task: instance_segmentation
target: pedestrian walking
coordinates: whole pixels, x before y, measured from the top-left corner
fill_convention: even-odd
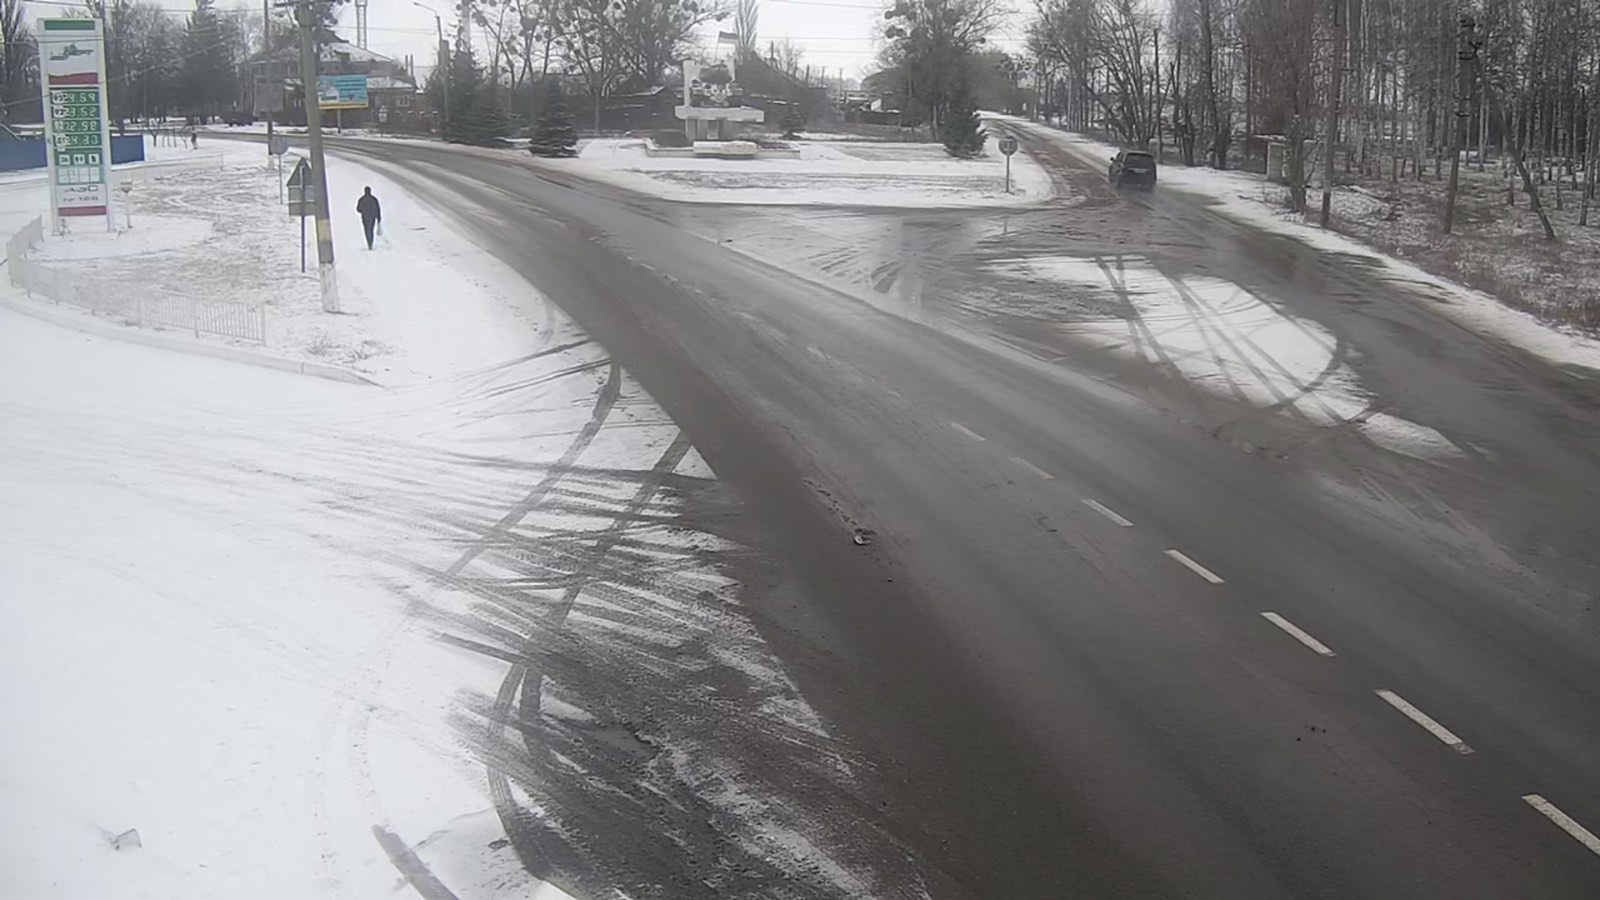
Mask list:
[[[198,150],[198,132],[197,128],[191,128],[189,136],[192,150]]]
[[[363,195],[359,199],[355,209],[361,217],[367,246],[370,251],[373,247],[375,231],[380,225],[382,217],[380,204],[370,187],[365,187]]]

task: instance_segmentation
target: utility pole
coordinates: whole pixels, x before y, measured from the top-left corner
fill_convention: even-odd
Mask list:
[[[266,72],[269,89],[275,86],[279,93],[278,101],[282,99],[283,88],[281,80],[272,78],[274,64],[271,58],[272,54],[270,0],[263,0],[263,44],[262,71]],[[257,96],[256,107],[260,110],[264,105],[267,118],[267,149],[270,163],[274,156],[273,151],[275,143],[274,130],[275,102],[262,103]],[[252,86],[252,95],[260,90],[262,79],[257,79]],[[148,90],[148,79],[146,79],[146,90]]]
[[[1452,124],[1451,145],[1452,157],[1442,230],[1446,235],[1452,232],[1458,191],[1460,160],[1463,149],[1463,134],[1471,114],[1470,99],[1473,84],[1472,71],[1476,61],[1477,51],[1475,34],[1476,22],[1472,15],[1464,14],[1460,18],[1460,29],[1456,67],[1456,109]]]
[[[1344,0],[1332,0],[1332,48],[1331,77],[1327,101],[1326,142],[1323,163],[1323,188],[1319,223],[1324,230],[1330,226],[1335,151],[1339,125],[1339,111],[1342,95],[1345,60],[1345,19]]]
[[[334,251],[327,193],[326,162],[321,127],[321,115],[318,86],[318,56],[316,45],[317,15],[313,0],[301,0],[297,6],[300,29],[301,77],[313,174],[315,179],[315,226],[323,311],[329,313],[338,313],[340,309],[334,261]]]
[[[438,44],[438,62],[443,78],[443,117],[440,130],[441,139],[446,139],[450,119],[450,97],[451,89],[448,45],[443,37],[441,17],[436,10],[426,4],[413,0],[413,5],[432,13],[435,19]]]

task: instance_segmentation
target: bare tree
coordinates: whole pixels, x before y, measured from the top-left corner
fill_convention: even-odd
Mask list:
[[[939,137],[941,123],[946,119],[953,99],[963,85],[970,89],[972,56],[1005,19],[1006,11],[1000,0],[898,0],[885,14],[883,62],[886,68],[900,72],[907,96],[930,118],[935,138]]]
[[[769,42],[767,58],[768,63],[778,70],[792,75],[798,70],[804,55],[804,48],[788,39],[784,39],[779,41]]]
[[[26,23],[26,12],[24,0],[0,0],[0,53],[0,111],[5,121],[15,121],[20,107],[38,96],[38,78],[37,46]]]
[[[1329,78],[1324,100],[1326,119],[1324,134],[1322,193],[1319,223],[1322,228],[1330,227],[1334,169],[1334,159],[1338,143],[1340,119],[1339,115],[1343,97],[1343,77],[1346,64],[1346,0],[1333,0],[1331,7],[1328,48],[1331,58],[1328,64]]]
[[[1083,96],[1097,107],[1108,125],[1125,143],[1143,147],[1156,135],[1159,124],[1158,20],[1143,0],[1038,0],[1038,17],[1031,28],[1030,43],[1049,62],[1062,66]]]
[[[1298,212],[1306,210],[1307,160],[1306,145],[1313,136],[1316,106],[1316,33],[1319,8],[1327,6],[1314,0],[1248,0],[1242,24],[1253,82],[1259,129],[1266,133],[1281,135],[1285,146],[1283,174],[1289,188],[1291,206]]]
[[[555,34],[562,47],[564,61],[581,77],[591,102],[594,130],[599,131],[603,99],[610,95],[622,79],[624,64],[621,31],[615,18],[617,12],[612,0],[567,0],[563,3],[561,16],[554,25]]]
[[[741,58],[750,58],[756,56],[757,50],[759,15],[759,0],[737,0],[735,12],[735,32],[738,37],[737,52]]]

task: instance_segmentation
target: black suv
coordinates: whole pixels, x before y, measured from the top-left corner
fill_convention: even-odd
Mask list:
[[[1137,150],[1121,150],[1112,158],[1109,168],[1109,180],[1111,185],[1117,189],[1131,184],[1151,191],[1156,184],[1157,174],[1157,165],[1154,156],[1149,152]]]

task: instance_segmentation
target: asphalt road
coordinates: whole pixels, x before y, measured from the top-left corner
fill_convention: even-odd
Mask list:
[[[1069,201],[1022,213],[680,209],[587,184],[552,165],[438,147],[348,142],[339,147],[459,217],[487,247],[557,301],[660,401],[739,499],[749,541],[769,560],[745,599],[807,698],[870,770],[858,814],[891,839],[873,864],[879,895],[957,897],[1372,897],[1592,898],[1600,896],[1600,853],[1557,819],[1600,829],[1600,630],[1592,545],[1597,522],[1596,384],[1456,327],[1361,265],[1229,224],[1182,197],[1118,198],[1040,143]],[[1164,270],[1205,271],[1265,290],[1336,335],[1340,353],[1389,407],[1475,450],[1446,466],[1405,459],[1337,429],[1326,434],[1240,404],[1202,396],[1159,369],[1082,349],[1045,324],[1084,315],[1070,291],[1052,290],[1046,313],[991,315],[980,263],[999,254],[1126,252],[1129,242]],[[830,271],[784,249],[833,231],[841,244],[917,270],[915,289]]]

